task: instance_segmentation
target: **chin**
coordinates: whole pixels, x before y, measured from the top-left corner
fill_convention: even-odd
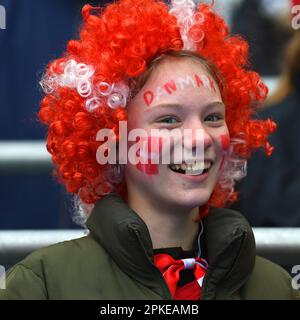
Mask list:
[[[176,206],[178,206],[182,208],[192,209],[198,207],[199,207],[207,203],[212,193],[212,191],[208,190],[190,190],[183,192],[180,194],[173,194],[172,200],[171,198],[169,202],[173,202]]]

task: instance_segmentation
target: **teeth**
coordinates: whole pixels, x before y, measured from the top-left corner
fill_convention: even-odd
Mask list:
[[[170,165],[171,169],[175,170],[179,170],[180,169],[184,171],[186,171],[187,174],[200,174],[204,171],[202,170],[209,169],[211,166],[211,162],[209,161],[205,161],[204,163],[202,162],[196,162],[193,164],[185,164],[187,163],[180,164],[176,164]]]

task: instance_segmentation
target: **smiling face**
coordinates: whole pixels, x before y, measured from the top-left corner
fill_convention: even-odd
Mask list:
[[[193,132],[189,146],[193,151],[199,143],[204,147],[203,159],[195,162],[192,166],[184,163],[179,164],[162,164],[136,165],[129,163],[125,166],[125,178],[129,196],[137,193],[147,198],[151,203],[159,203],[166,207],[178,207],[192,209],[206,203],[210,197],[217,181],[225,152],[228,147],[229,137],[228,129],[225,120],[225,109],[217,83],[201,63],[189,57],[166,57],[154,70],[144,86],[128,105],[128,131],[139,128],[146,131],[151,140],[151,130],[156,129],[162,131],[176,129],[184,135],[184,130],[189,129]],[[201,129],[203,134],[200,141],[196,134],[197,129]],[[174,161],[174,144],[170,151],[170,156]],[[159,147],[157,151],[161,150],[160,142],[165,142],[163,138],[158,143]]]

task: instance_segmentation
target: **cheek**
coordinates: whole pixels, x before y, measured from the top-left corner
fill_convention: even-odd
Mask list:
[[[131,114],[133,115],[128,115],[127,125],[128,133],[129,135],[129,131],[133,130],[134,129],[142,128],[142,124],[139,117],[138,118],[137,114]]]
[[[144,129],[145,125],[143,121],[143,114],[145,109],[142,105],[139,99],[138,100],[130,103],[127,107],[127,124],[128,130],[138,129],[140,128]]]
[[[223,168],[225,163],[225,155],[223,155],[221,161],[220,166],[220,170],[219,168],[220,172]]]

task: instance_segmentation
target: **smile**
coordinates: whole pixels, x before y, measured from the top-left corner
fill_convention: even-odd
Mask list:
[[[212,161],[208,160],[203,161],[205,162],[195,162],[192,164],[188,164],[184,163],[180,164],[170,164],[168,167],[173,171],[177,173],[188,175],[202,175],[208,172],[208,171],[212,165]]]

